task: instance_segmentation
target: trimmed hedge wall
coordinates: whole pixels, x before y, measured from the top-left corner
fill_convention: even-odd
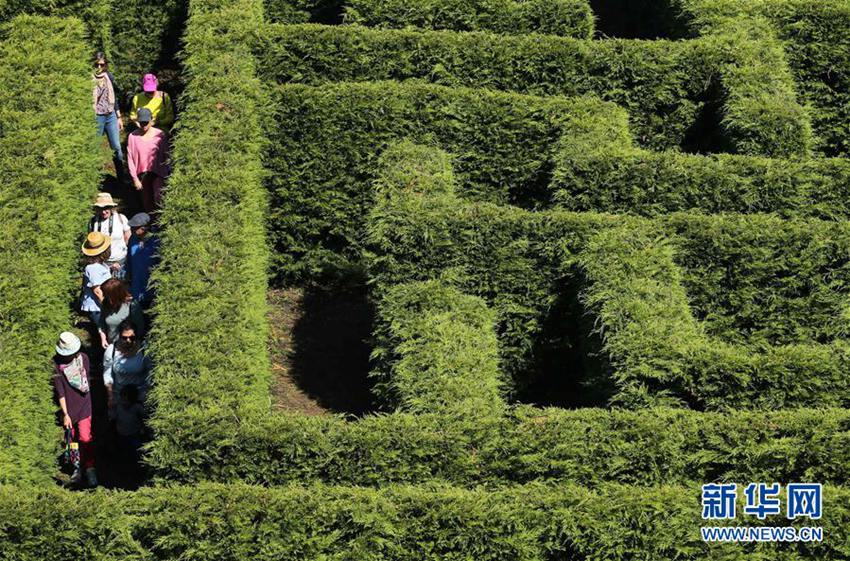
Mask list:
[[[127,97],[123,102],[129,106],[132,95],[141,91],[141,78],[144,74],[157,71],[164,65],[170,67],[177,55],[189,4],[188,0],[137,0],[129,2],[125,0],[112,0],[109,10],[109,27],[104,46],[110,59],[110,67],[114,74],[119,87]],[[160,74],[160,82],[165,77]]]
[[[675,215],[664,224],[670,238],[664,238],[662,229],[627,223],[598,233],[580,258],[588,280],[583,303],[598,317],[598,327],[604,338],[603,351],[617,385],[616,402],[631,406],[664,403],[685,403],[694,408],[724,409],[732,407],[771,408],[810,406],[847,406],[850,402],[850,386],[844,374],[850,364],[850,348],[844,338],[841,318],[833,318],[832,328],[817,326],[819,320],[833,313],[844,315],[847,300],[841,280],[848,256],[841,243],[827,238],[843,232],[843,225],[808,223],[788,224],[771,217],[710,217]],[[773,317],[770,313],[787,313],[791,319]],[[775,300],[791,296],[787,303]]]
[[[456,558],[537,560],[555,558],[596,559],[626,560],[648,555],[655,559],[790,560],[804,558],[846,559],[846,548],[838,537],[847,521],[847,490],[836,486],[825,489],[825,517],[819,521],[826,537],[824,542],[750,546],[706,544],[699,536],[699,489],[694,487],[665,487],[651,488],[612,486],[596,492],[574,487],[553,489],[542,486],[519,487],[496,492],[467,491],[444,487],[432,488],[400,487],[379,491],[347,488],[295,487],[271,490],[244,486],[205,486],[125,493],[80,495],[56,490],[2,489],[3,541],[14,542],[21,560],[87,558],[115,555],[128,559],[220,559],[223,551],[226,559],[355,558],[378,555],[390,559],[439,559]],[[20,526],[15,527],[15,504],[21,509]],[[98,515],[102,512],[114,513],[114,520]],[[197,513],[205,513],[202,524],[197,521]],[[64,548],[54,547],[61,538]]]
[[[269,414],[240,424],[199,423],[174,427],[166,437],[174,452],[168,461],[153,460],[159,482],[241,481],[264,485],[316,482],[374,487],[395,483],[416,484],[445,480],[457,485],[502,485],[536,481],[569,482],[594,487],[607,482],[646,484],[704,483],[710,481],[814,481],[845,485],[850,477],[850,413],[845,409],[803,409],[783,411],[728,411],[713,413],[661,408],[631,411],[588,408],[576,410],[522,406],[508,410],[508,415],[489,424],[474,442],[452,422],[439,415],[399,413],[369,416],[355,422],[332,416],[310,417],[291,414]]]
[[[753,346],[805,343],[828,343],[850,335],[850,227],[847,222],[823,222],[811,220],[785,220],[763,215],[739,216],[712,216],[673,214],[665,222],[665,228],[674,235],[675,259],[684,271],[682,280],[693,312],[705,326],[708,333],[728,341]]]
[[[482,299],[462,294],[456,289],[436,281],[394,285],[378,302],[372,359],[375,365],[372,376],[378,380],[372,389],[386,405],[415,413],[436,413],[446,416],[472,430],[483,429],[488,419],[501,414],[505,408],[500,393],[501,378],[494,316]],[[436,190],[451,192],[455,186],[449,155],[441,150],[418,145],[405,141],[390,147],[381,155],[375,189],[379,198],[399,189],[430,192]]]
[[[770,35],[770,30],[746,20],[718,28],[716,33],[692,41],[579,40],[555,37],[527,36],[508,37],[484,33],[467,33],[376,30],[357,27],[297,26],[268,25],[258,49],[265,80],[321,84],[331,81],[355,81],[415,78],[450,86],[483,87],[543,95],[595,95],[628,108],[639,144],[652,149],[684,148],[690,151],[728,151],[744,154],[784,157],[806,154],[810,146],[810,124],[807,115],[798,102],[780,43]]]
[[[776,212],[786,216],[805,216],[833,220],[850,219],[850,162],[842,158],[791,160],[732,155],[689,155],[668,151],[660,153],[636,148],[628,138],[611,131],[605,122],[588,122],[565,132],[564,140],[556,154],[551,188],[553,205],[569,210],[632,213],[653,216],[675,211],[698,209],[708,213],[731,212],[745,213]]]
[[[787,221],[767,216],[708,217],[678,213],[655,224],[643,219],[558,212],[530,212],[492,205],[464,203],[441,186],[429,195],[423,183],[412,188],[397,188],[380,197],[369,218],[369,273],[378,295],[395,284],[441,278],[471,295],[482,296],[497,313],[501,356],[515,396],[533,388],[555,367],[575,379],[572,390],[589,399],[588,387],[599,392],[589,403],[609,400],[632,407],[668,403],[698,408],[753,407],[846,406],[850,401],[850,385],[842,374],[850,357],[846,339],[848,230],[841,222]],[[547,363],[546,357],[558,357],[556,363]]]
[[[493,315],[481,299],[463,295],[455,289],[432,281],[394,286],[379,304],[379,325],[375,335],[379,339],[372,357],[380,363],[375,374],[381,381],[375,389],[384,402],[414,413],[440,413],[473,424],[480,417],[500,413],[503,406],[499,393],[498,343],[495,335]]]
[[[589,213],[549,212],[530,212],[513,207],[482,203],[466,203],[450,192],[418,193],[428,186],[420,183],[413,189],[393,189],[379,197],[369,217],[366,259],[370,281],[377,296],[381,298],[390,287],[407,282],[442,279],[469,295],[482,297],[496,313],[502,364],[510,384],[507,390],[514,397],[529,390],[552,369],[562,371],[562,377],[580,383],[577,373],[594,370],[593,361],[587,362],[593,341],[586,337],[586,318],[574,301],[581,280],[565,263],[571,254],[578,252],[597,229],[616,222],[619,218]]]
[[[843,537],[850,520],[850,491],[842,487],[825,487],[822,520],[797,520],[794,526],[823,526],[823,542],[748,546],[703,543],[700,534],[700,488],[610,486],[593,491],[577,487],[522,486],[492,492],[441,487],[394,487],[382,490],[316,486],[269,489],[238,485],[207,485],[191,488],[148,489],[133,493],[74,493],[53,489],[0,488],[0,546],[15,549],[15,559],[44,561],[112,557],[127,559],[257,559],[357,559],[364,558],[437,560],[451,559],[512,560],[570,559],[585,560],[681,559],[688,560],[790,561],[800,559],[849,559],[850,549]],[[787,520],[778,518],[767,523],[781,525]]]
[[[405,3],[393,0],[265,0],[266,17],[269,21],[286,24],[311,22],[322,23],[354,23],[383,28],[416,28],[468,31],[486,30],[492,32],[521,35],[532,33],[543,33],[589,39],[593,36],[594,22],[593,13],[587,0],[435,0],[416,0]]]
[[[122,104],[128,104],[131,95],[141,90],[140,80],[143,74],[157,70],[159,65],[175,56],[188,2],[184,0],[144,0],[140,1],[94,0],[12,0],[5,4],[0,0],[0,22],[19,13],[27,13],[80,18],[86,23],[89,46],[85,59],[89,63],[95,50],[104,50],[110,58],[110,71],[114,74],[119,90],[128,97],[121,100]],[[91,75],[91,65],[85,71]]]
[[[803,100],[812,106],[812,120],[816,135],[815,149],[827,156],[850,157],[850,4],[842,0],[828,0],[815,3],[802,0],[773,0],[764,4],[762,13],[776,26],[780,38],[784,44],[788,60],[795,77]]]
[[[268,412],[270,368],[267,346],[266,298],[268,251],[265,241],[266,194],[262,182],[265,174],[261,159],[264,148],[263,122],[267,104],[265,92],[254,75],[254,61],[247,47],[248,37],[262,22],[262,3],[258,0],[197,0],[192,2],[192,12],[187,30],[185,70],[189,85],[181,99],[184,113],[173,151],[174,171],[170,179],[162,216],[161,266],[152,275],[159,288],[151,349],[155,364],[153,399],[157,406],[151,422],[157,437],[150,446],[154,461],[191,464],[192,447],[200,443],[179,439],[184,427],[213,429],[220,424],[237,433],[239,420]]]
[[[483,31],[520,35],[538,33],[589,39],[593,37],[594,19],[590,4],[587,0],[416,0],[348,0],[345,4],[345,18],[347,22],[382,28],[403,28],[414,27],[428,29],[464,31]]]
[[[53,348],[60,332],[70,328],[70,304],[78,295],[80,280],[78,269],[80,234],[83,230],[104,160],[94,133],[95,124],[91,111],[91,82],[88,71],[88,49],[80,20],[31,16],[20,16],[3,26],[0,48],[0,75],[4,76],[4,98],[0,103],[0,172],[4,178],[0,186],[0,378],[0,407],[4,413],[0,439],[0,482],[49,483],[53,471],[60,434],[55,421],[51,381]]]
[[[365,217],[373,203],[373,181],[378,156],[389,144],[408,137],[451,150],[456,156],[456,172],[464,198],[533,205],[536,199],[546,196],[555,148],[563,128],[573,121],[611,119],[611,127],[626,130],[625,114],[612,105],[590,99],[539,98],[484,90],[454,89],[424,84],[383,82],[364,84],[336,84],[319,88],[297,85],[281,86],[275,93],[275,126],[270,127],[271,146],[267,159],[271,174],[268,183],[272,196],[272,210],[269,219],[276,252],[275,275],[286,280],[314,279],[325,273],[335,273],[359,266]]]
[[[722,65],[720,82],[724,95],[721,123],[724,137],[733,153],[774,157],[806,156],[812,148],[811,121],[807,111],[798,101],[796,89],[781,43],[775,39],[768,24],[759,20],[731,19],[713,28],[709,39],[729,63]]]
[[[826,156],[847,156],[850,152],[850,60],[850,5],[844,0],[826,0],[815,2],[804,0],[769,0],[758,2],[740,2],[733,0],[673,0],[674,9],[682,13],[695,32],[711,33],[729,21],[747,19],[766,22],[782,43],[802,99],[813,108],[811,115],[815,133],[814,148]]]
[[[586,41],[548,36],[505,36],[482,33],[426,32],[407,30],[374,30],[356,26],[270,25],[264,29],[258,50],[262,77],[268,82],[320,85],[330,82],[420,79],[446,86],[478,87],[538,95],[594,95],[628,109],[637,142],[653,149],[676,148],[698,141],[700,113],[712,99],[711,82],[720,74],[721,64],[715,43],[704,41],[667,42],[625,41]]]

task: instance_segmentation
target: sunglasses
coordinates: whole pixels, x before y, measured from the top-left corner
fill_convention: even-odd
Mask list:
[[[107,65],[107,63],[103,63],[97,62],[99,63],[95,63],[95,67],[106,67]]]
[[[121,340],[126,341],[132,341],[136,340],[136,336],[134,335],[132,336],[120,336]]]

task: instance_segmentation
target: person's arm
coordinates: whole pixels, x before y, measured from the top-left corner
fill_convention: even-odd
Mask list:
[[[65,396],[65,389],[61,378],[62,374],[57,370],[54,379],[54,384],[60,407],[63,413],[63,427],[67,429],[72,428],[73,423],[68,413],[67,404]]]
[[[174,122],[174,111],[171,99],[167,92],[162,92],[162,105],[157,120],[158,126],[161,128],[170,128]]]
[[[105,350],[103,362],[103,381],[107,394],[107,403],[110,408],[113,403],[113,388],[114,382],[112,374],[112,371],[115,360],[115,353],[114,344],[111,345]]]
[[[137,167],[137,155],[136,140],[137,136],[135,132],[128,135],[127,154],[128,169],[136,190],[142,190],[142,185],[138,176]]]
[[[123,222],[123,235],[125,244],[128,244],[131,234],[131,229],[128,222],[126,216],[121,215],[122,218],[118,219]]]
[[[64,396],[59,398],[59,403],[60,407],[63,412],[63,428],[69,429],[73,427],[73,422],[68,413],[67,408],[66,400]]]
[[[134,122],[138,127],[137,118],[138,102],[139,94],[133,96],[131,104],[131,108],[129,118],[130,116],[130,121]]]
[[[101,287],[102,284],[111,278],[111,274],[106,266],[98,267],[94,265],[87,265],[84,272],[86,286],[91,289],[99,305],[102,304],[104,297]]]
[[[122,130],[124,125],[123,124],[122,115],[120,105],[121,95],[119,91],[115,82],[114,77],[111,73],[107,73],[108,78],[112,85],[114,97],[115,101],[114,108],[118,122],[119,130]]]
[[[101,341],[102,348],[106,349],[109,345],[108,339],[106,333],[107,329],[106,322],[106,313],[102,311],[98,325],[98,331]]]

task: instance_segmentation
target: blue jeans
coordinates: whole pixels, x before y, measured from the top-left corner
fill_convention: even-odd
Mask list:
[[[115,164],[116,170],[120,178],[123,168],[123,154],[121,146],[119,129],[118,124],[118,118],[114,110],[113,113],[106,115],[96,115],[98,136],[102,136],[105,132],[108,138],[109,144],[113,151],[113,159]]]

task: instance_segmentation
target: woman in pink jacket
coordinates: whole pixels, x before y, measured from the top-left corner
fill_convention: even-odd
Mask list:
[[[129,171],[135,187],[142,197],[142,206],[147,214],[153,214],[160,205],[164,180],[168,177],[170,170],[168,162],[168,138],[166,133],[152,126],[152,116],[150,110],[146,108],[140,108],[137,114],[138,128],[129,135],[127,149]]]

